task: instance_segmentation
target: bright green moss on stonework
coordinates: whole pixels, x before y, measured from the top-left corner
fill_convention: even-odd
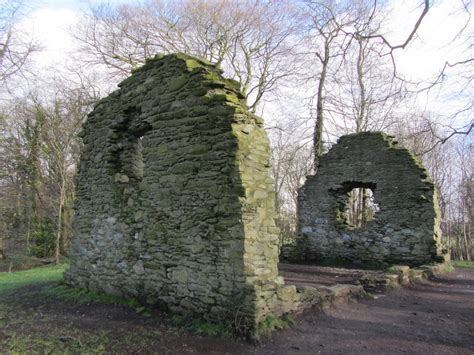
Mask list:
[[[72,263],[64,278],[68,283],[79,288],[137,299],[165,306],[174,313],[195,315],[210,321],[239,319],[239,330],[254,332],[258,323],[269,314],[279,315],[284,311],[276,293],[283,284],[278,275],[278,229],[275,224],[274,190],[270,170],[269,142],[260,119],[249,113],[238,84],[222,77],[222,71],[210,63],[182,54],[171,54],[152,58],[119,85],[120,89],[98,104],[85,123],[82,136],[84,144],[77,176],[76,216],[70,253]],[[292,301],[285,300],[286,309]]]

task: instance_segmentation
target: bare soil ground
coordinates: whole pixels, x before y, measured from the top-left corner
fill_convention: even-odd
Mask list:
[[[261,346],[258,351],[282,354],[286,353],[369,354],[474,354],[474,269],[460,269],[449,274],[437,277],[422,284],[418,284],[377,296],[375,300],[363,301],[356,304],[346,304],[318,313],[308,313],[292,328],[282,332]]]
[[[174,326],[159,311],[149,316],[139,314],[131,307],[97,304],[82,305],[43,296],[42,289],[52,285],[27,286],[12,294],[0,296],[0,353],[52,353],[140,353],[181,354],[185,353],[220,354],[230,353],[261,354],[313,354],[317,353],[336,354],[396,354],[400,353],[421,354],[474,354],[474,269],[457,269],[450,274],[438,277],[430,281],[380,295],[375,299],[337,306],[325,311],[311,311],[300,317],[292,328],[275,333],[272,337],[254,345],[240,339],[195,334]]]
[[[299,264],[290,264],[280,263],[278,267],[281,275],[284,276],[285,282],[286,284],[300,286],[331,286],[337,284],[356,284],[359,279],[365,274],[378,274],[382,275],[384,273],[375,271],[357,269],[341,268]]]

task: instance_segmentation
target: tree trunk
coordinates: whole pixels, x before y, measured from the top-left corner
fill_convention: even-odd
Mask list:
[[[31,228],[31,210],[28,214],[27,227],[26,244],[26,248],[28,256],[30,253],[30,246]]]
[[[466,260],[469,261],[471,260],[470,255],[470,247],[467,235],[468,235],[467,229],[466,227],[466,223],[463,223],[463,232],[465,251]]]
[[[322,61],[322,68],[320,78],[318,85],[317,97],[316,114],[316,120],[314,134],[313,138],[314,160],[314,168],[316,173],[319,166],[320,158],[323,153],[323,142],[324,116],[324,102],[323,97],[325,81],[326,79],[329,60],[329,45],[326,40],[325,47],[325,55]]]
[[[360,188],[362,196],[361,201],[361,226],[365,226],[367,224],[368,220],[368,211],[369,213],[368,206],[369,196],[368,189],[364,188]]]
[[[65,200],[65,178],[66,177],[62,176],[61,181],[60,192],[58,216],[58,222],[56,235],[55,256],[55,260],[56,264],[59,264],[60,260],[61,234],[62,236],[62,213]]]
[[[3,237],[0,237],[0,260],[7,258],[5,257],[4,248],[4,241]]]

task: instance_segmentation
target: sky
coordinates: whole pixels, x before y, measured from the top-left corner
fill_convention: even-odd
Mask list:
[[[40,43],[42,50],[36,57],[36,62],[40,68],[47,68],[58,64],[67,62],[70,54],[75,48],[74,40],[71,36],[71,32],[79,20],[83,11],[87,11],[92,6],[98,5],[104,1],[100,0],[24,0],[25,14],[19,26],[27,30]],[[108,0],[107,2],[111,4],[132,3],[128,0]]]
[[[417,34],[417,45],[411,45],[407,50],[398,52],[401,67],[412,75],[422,75],[426,72],[432,73],[438,69],[448,51],[452,52],[451,56],[457,55],[453,41],[455,35],[465,22],[467,18],[467,13],[455,10],[460,7],[461,0],[443,0],[434,3],[429,13],[425,18]],[[81,11],[86,11],[90,7],[104,2],[104,0],[25,0],[24,2],[27,13],[21,25],[33,32],[36,38],[40,40],[47,51],[42,56],[49,60],[59,52],[72,48],[72,40],[68,31],[79,21]],[[390,24],[391,30],[388,37],[395,43],[401,41],[410,31],[420,12],[419,1],[409,0],[395,0],[392,6],[393,10],[390,16]],[[135,0],[105,0],[108,4],[132,4],[138,2]],[[450,47],[442,50],[444,46]]]
[[[473,54],[465,52],[467,35],[473,37],[473,28],[468,28],[463,37],[455,38],[457,34],[467,20],[467,12],[458,10],[462,4],[460,0],[443,0],[436,1],[423,21],[417,33],[415,40],[404,50],[398,50],[395,54],[398,69],[406,77],[413,80],[426,79],[435,77],[446,61],[455,61]],[[36,55],[36,64],[39,69],[45,69],[68,63],[71,53],[76,49],[71,33],[81,17],[81,12],[104,1],[100,0],[25,0],[25,14],[19,25],[31,33],[44,49]],[[393,43],[398,44],[404,40],[411,30],[421,10],[420,1],[410,0],[396,0],[391,2],[392,9],[387,29],[387,38]],[[442,113],[446,108],[445,100],[449,99],[452,105],[456,105],[466,101],[466,97],[453,97],[445,98],[446,91],[442,91],[439,96],[431,91],[429,100],[420,98],[420,105]],[[138,1],[122,0],[107,0],[109,4],[128,3],[135,3]],[[466,95],[468,100],[472,100],[472,91]],[[453,87],[453,93],[463,91]]]
[[[435,3],[423,21],[417,33],[417,37],[413,43],[405,50],[397,52],[397,57],[400,68],[403,72],[415,78],[435,74],[444,63],[444,61],[459,58],[461,49],[460,47],[461,41],[457,41],[453,40],[458,32],[464,25],[468,19],[468,14],[462,11],[455,12],[461,4],[459,0],[445,0]],[[397,43],[402,42],[406,38],[417,18],[420,12],[418,7],[413,5],[416,1],[399,1],[393,7],[394,9],[391,15],[393,29],[391,33],[400,34],[393,37],[398,39]]]
[[[403,75],[412,81],[425,80],[433,80],[447,62],[452,63],[470,58],[472,58],[472,40],[474,33],[472,22],[459,37],[459,33],[468,22],[469,14],[463,9],[461,0],[444,0],[435,1],[427,16],[423,20],[415,38],[405,50],[397,51],[395,57],[398,68]],[[461,86],[467,81],[452,80],[462,74],[453,69],[449,71],[450,81],[439,90],[440,86],[429,92],[429,98],[419,95],[418,104],[447,118],[457,109],[450,106],[465,107],[468,102],[472,104],[473,96],[473,89]],[[419,13],[419,7],[416,11],[415,1],[395,1],[392,17],[392,33],[403,34],[404,39]],[[471,51],[466,50],[470,38]],[[472,76],[473,65],[470,69]]]

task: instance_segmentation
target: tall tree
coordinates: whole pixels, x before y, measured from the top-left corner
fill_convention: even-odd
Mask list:
[[[9,83],[9,79],[19,74],[22,74],[31,57],[34,52],[39,50],[39,46],[35,43],[31,37],[16,25],[21,16],[21,12],[23,3],[21,0],[2,0],[0,3],[0,82],[5,89],[14,86]]]
[[[69,240],[72,202],[74,197],[74,186],[73,179],[79,154],[80,142],[78,135],[82,123],[96,100],[95,91],[83,85],[79,85],[73,88],[67,86],[71,84],[70,77],[68,81],[55,80],[50,84],[54,97],[41,97],[41,93],[22,99],[3,116],[4,120],[0,121],[2,130],[0,141],[0,151],[5,154],[0,155],[0,194],[2,198],[0,205],[0,221],[8,227],[3,233],[17,236],[14,238],[26,240],[31,253],[47,257],[53,252],[57,263]],[[16,201],[13,209],[9,201]]]
[[[196,0],[187,0],[180,2],[157,0],[151,0],[137,5],[123,5],[116,7],[101,5],[85,16],[74,35],[81,44],[81,58],[89,63],[104,65],[116,76],[123,77],[150,57],[158,53],[182,52],[203,58],[222,67],[227,75],[239,81],[252,111],[256,111],[264,95],[274,90],[277,84],[294,73],[297,67],[292,54],[298,42],[296,34],[299,30],[298,13],[291,2],[264,2],[252,0],[240,1]]]
[[[324,127],[324,117],[327,115],[326,110],[325,101],[327,81],[333,79],[336,74],[329,72],[339,65],[336,61],[340,61],[345,51],[347,36],[344,35],[343,28],[348,25],[351,20],[347,15],[346,8],[335,2],[331,1],[325,2],[309,1],[307,3],[310,29],[309,30],[310,41],[312,50],[310,52],[320,64],[319,71],[315,76],[317,82],[315,118],[316,119],[313,137],[314,163],[315,169],[319,166],[319,160],[324,151],[323,133]],[[332,79],[327,77],[332,75]]]

